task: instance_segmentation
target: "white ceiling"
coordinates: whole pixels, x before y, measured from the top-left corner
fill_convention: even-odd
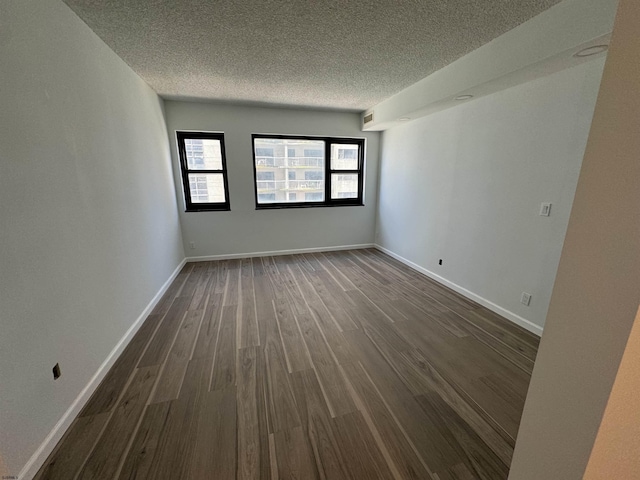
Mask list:
[[[370,1],[284,0],[63,0],[159,94],[166,98],[200,99],[241,103],[298,106],[362,111],[378,103],[556,4],[560,0],[376,0]]]

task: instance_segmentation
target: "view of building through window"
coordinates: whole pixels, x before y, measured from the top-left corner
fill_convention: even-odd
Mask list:
[[[350,206],[363,204],[364,139],[347,138],[271,135],[253,134],[252,139],[254,152],[256,208],[279,208],[309,206]],[[224,134],[220,132],[181,132],[176,132],[185,197],[185,211],[230,210],[226,162]]]
[[[358,170],[358,144],[331,144],[331,170]],[[332,174],[331,183],[331,198],[358,198],[358,174]]]
[[[256,185],[258,204],[281,203],[319,202],[325,201],[325,141],[289,138],[255,138]],[[358,144],[331,144],[331,170],[350,170],[358,168]],[[331,181],[331,198],[358,198],[358,175],[333,174]]]
[[[215,139],[187,138],[184,142],[187,164],[189,171],[198,170],[222,170],[222,154],[220,141]],[[224,181],[222,173],[188,173],[190,194],[192,203],[210,203],[225,202],[225,196]]]

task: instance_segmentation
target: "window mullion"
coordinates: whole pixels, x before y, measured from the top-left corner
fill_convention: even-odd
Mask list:
[[[329,204],[332,200],[331,195],[331,143],[328,139],[325,139],[325,170],[324,174],[325,178],[325,202]]]

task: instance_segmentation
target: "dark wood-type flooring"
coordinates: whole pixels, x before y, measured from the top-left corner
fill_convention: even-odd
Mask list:
[[[40,479],[330,479],[410,479],[459,480],[506,479],[539,339],[485,308],[466,299],[375,249],[192,263],[187,264],[117,361],[36,477]]]

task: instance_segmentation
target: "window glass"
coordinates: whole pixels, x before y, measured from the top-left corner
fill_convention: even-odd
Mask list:
[[[188,169],[191,170],[222,170],[222,153],[220,140],[206,139],[191,139],[187,138],[185,141],[185,147]]]
[[[260,180],[275,180],[275,173],[272,171],[258,171],[257,174],[257,179]]]
[[[304,172],[305,176],[305,180],[324,180],[324,171],[317,170],[314,170],[310,171],[306,171]]]
[[[324,157],[324,148],[320,149],[304,149],[304,156],[307,157],[320,157],[320,158]]]
[[[189,174],[189,181],[192,198],[192,202],[197,203],[221,203],[226,201],[223,174],[208,174]]]
[[[276,199],[276,195],[273,193],[259,193],[258,195],[258,199],[259,203],[265,203],[274,202]]]
[[[324,160],[325,140],[319,140],[290,138],[254,138],[254,153],[255,157],[257,198],[258,205],[265,203],[276,203],[281,204],[303,202],[307,201],[306,195],[300,196],[295,193],[312,192],[324,200],[325,182]]]
[[[358,159],[359,145],[340,144],[336,143],[331,145],[331,170],[357,170],[359,162]]]
[[[358,174],[332,174],[331,189],[331,198],[357,198],[358,194]]]
[[[305,200],[308,201],[322,201],[324,198],[324,194],[322,193],[305,193]]]
[[[304,207],[306,202],[313,206],[363,205],[363,174],[365,141],[360,139],[253,134],[256,201],[256,208],[271,208]]]
[[[230,206],[227,188],[226,165],[224,150],[224,134],[220,133],[196,132],[177,132],[177,138],[184,192],[185,206],[187,211],[219,210],[229,210]]]

